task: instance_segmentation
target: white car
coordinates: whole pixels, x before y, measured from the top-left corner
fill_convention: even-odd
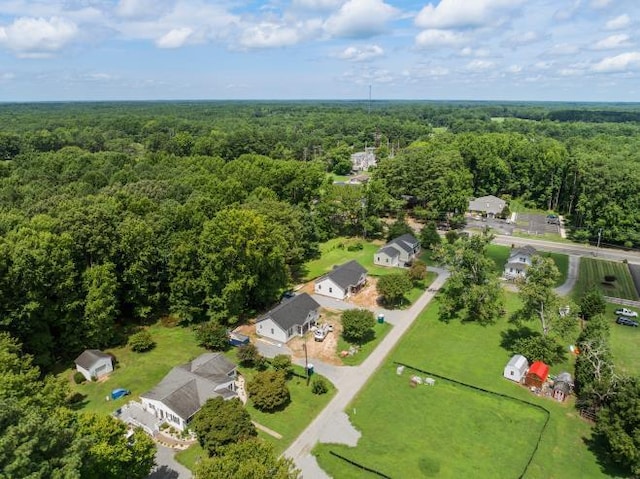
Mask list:
[[[621,308],[615,311],[616,316],[617,315],[629,317],[638,317],[638,313],[629,309],[625,308]]]

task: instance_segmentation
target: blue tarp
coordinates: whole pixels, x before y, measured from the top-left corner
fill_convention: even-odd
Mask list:
[[[118,389],[114,389],[111,393],[111,397],[114,401],[115,400],[130,394],[130,391],[125,389],[119,388]]]

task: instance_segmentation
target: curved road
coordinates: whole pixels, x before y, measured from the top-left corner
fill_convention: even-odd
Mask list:
[[[436,292],[445,282],[449,275],[445,270],[431,267],[428,269],[439,274],[429,289],[408,310],[400,311],[385,311],[385,318],[395,325],[380,344],[360,366],[346,368],[337,383],[338,391],[336,395],[321,412],[290,446],[284,453],[285,456],[292,458],[297,467],[301,469],[304,479],[325,479],[329,477],[318,465],[311,451],[314,446],[321,438],[323,442],[340,442],[357,440],[359,433],[345,423],[343,412],[370,377],[378,368],[391,350],[426,306],[433,298]]]

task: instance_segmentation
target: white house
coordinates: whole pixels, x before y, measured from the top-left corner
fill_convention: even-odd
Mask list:
[[[336,267],[330,272],[316,279],[314,283],[314,293],[343,300],[356,293],[366,284],[367,272],[357,261],[353,260]]]
[[[85,351],[75,359],[76,370],[81,373],[89,381],[99,378],[113,371],[113,364],[112,357],[108,354],[96,349],[90,349]]]
[[[494,217],[500,214],[504,209],[507,202],[493,195],[488,195],[470,201],[468,210],[472,213],[479,213],[490,217]]]
[[[513,356],[505,367],[503,372],[504,377],[510,380],[517,382],[521,382],[525,376],[529,368],[528,360],[523,356],[518,354]]]
[[[256,321],[256,333],[261,336],[283,343],[288,342],[293,336],[301,336],[311,328],[316,322],[319,316],[319,311],[320,305],[310,296],[306,292],[284,301]]]
[[[235,382],[237,375],[236,365],[227,360],[223,353],[206,353],[188,363],[173,368],[162,380],[159,384],[150,391],[140,396],[143,409],[152,414],[162,422],[166,422],[177,429],[182,431],[207,400],[218,396],[228,399],[236,397]]]
[[[376,162],[375,147],[366,147],[364,151],[355,153],[351,155],[352,169],[354,171],[367,171],[371,166],[376,166]]]
[[[396,267],[405,265],[413,261],[419,254],[421,249],[419,240],[410,234],[405,234],[390,241],[377,251],[374,255],[374,264],[382,266]]]
[[[526,272],[529,266],[531,266],[533,256],[538,252],[531,246],[528,245],[523,247],[517,248],[512,250],[508,260],[504,268],[503,276],[507,279],[516,279],[520,277],[522,278],[526,277]]]

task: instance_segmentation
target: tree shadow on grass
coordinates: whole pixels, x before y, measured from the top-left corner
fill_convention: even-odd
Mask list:
[[[608,446],[605,440],[594,432],[590,437],[582,437],[583,441],[587,447],[596,457],[596,459],[602,473],[609,477],[624,478],[629,478],[633,477],[630,471],[622,466],[614,462],[608,452]]]
[[[520,327],[506,330],[501,332],[501,339],[500,346],[504,349],[508,351],[513,351],[514,346],[516,342],[522,339],[532,337],[540,334],[526,326],[522,326]]]

